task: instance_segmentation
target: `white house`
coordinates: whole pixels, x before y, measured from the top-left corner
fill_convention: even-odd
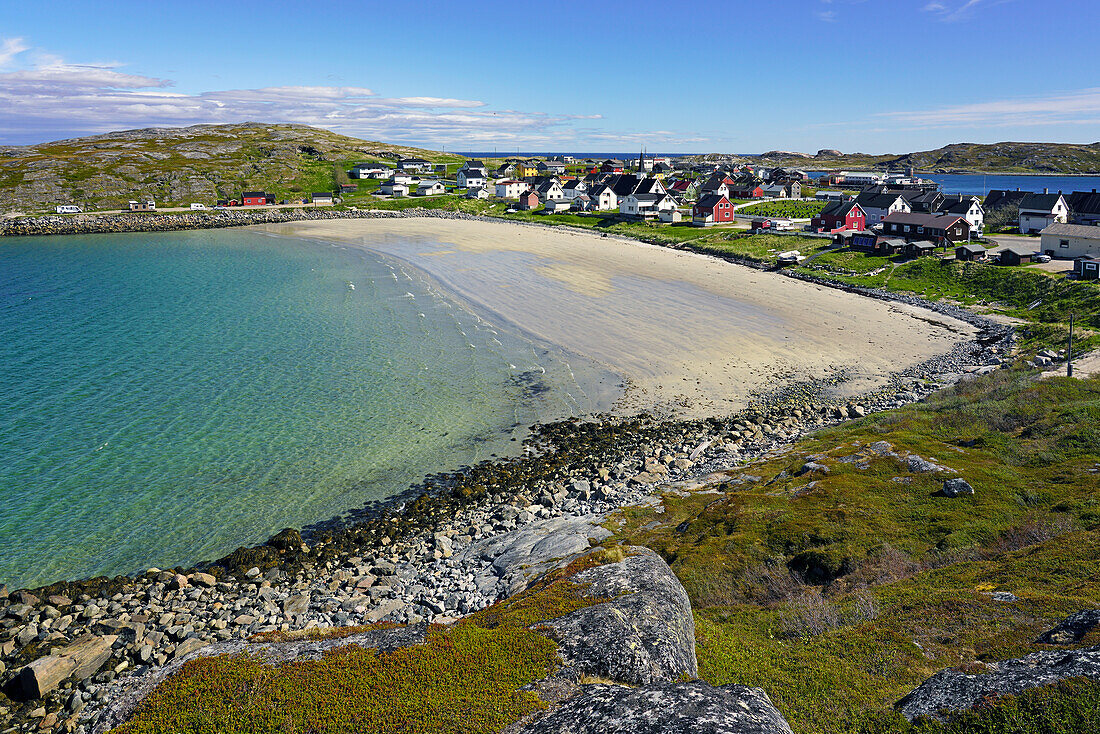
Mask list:
[[[619,208],[619,204],[618,197],[612,189],[607,185],[601,184],[590,190],[588,194],[592,201],[590,206],[590,210],[597,211],[613,211]]]
[[[681,210],[674,208],[673,209],[665,210],[659,212],[659,218],[661,222],[668,223],[678,223],[682,221],[683,217]]]
[[[940,209],[941,212],[964,217],[970,225],[972,231],[979,233],[984,229],[984,211],[982,207],[980,198],[976,196],[960,196],[947,197]]]
[[[409,195],[409,186],[405,183],[397,181],[392,177],[382,183],[378,189],[381,194],[397,197],[403,197]]]
[[[407,158],[399,161],[398,166],[401,170],[422,172],[425,171],[431,171],[432,167],[432,162],[419,158]]]
[[[385,178],[392,174],[392,169],[388,166],[376,163],[361,163],[348,170],[348,174],[350,178],[356,179],[379,178]]]
[[[487,167],[483,161],[474,159],[470,159],[465,161],[459,170],[459,174],[464,171],[473,173],[474,172],[480,172],[483,178],[487,176],[488,171]]]
[[[623,198],[619,206],[620,214],[632,218],[649,219],[658,217],[662,211],[668,211],[676,208],[676,201],[666,194],[656,194],[634,193]]]
[[[1038,233],[1050,225],[1056,223],[1064,223],[1068,222],[1069,208],[1065,199],[1060,193],[1050,194],[1045,188],[1043,194],[1030,193],[1023,197],[1019,206],[1019,229],[1022,234]]]
[[[562,199],[548,200],[544,201],[544,206],[543,213],[550,214],[565,212],[569,211],[572,205],[572,200],[563,198]]]
[[[1088,225],[1079,225],[1060,223],[1052,223],[1041,231],[1041,242],[1040,251],[1059,258],[1075,259],[1082,257],[1100,257],[1100,226]]]
[[[895,213],[903,213],[907,214],[912,212],[911,206],[904,197],[896,193],[888,193],[878,194],[869,192],[860,194],[856,197],[856,201],[864,211],[866,215],[866,226],[870,227],[880,223],[889,215]]]
[[[579,178],[577,179],[571,179],[562,185],[562,190],[566,198],[571,199],[575,198],[579,195],[587,193],[588,187],[584,180]]]
[[[469,188],[464,196],[468,199],[488,199],[490,196],[488,189],[482,186]]]
[[[539,185],[536,190],[540,198],[543,202],[550,201],[562,200],[567,198],[559,182],[554,178]]]
[[[468,188],[481,187],[486,184],[485,172],[481,169],[470,169],[468,170],[460,170],[457,175],[457,183],[460,188]]]
[[[499,198],[516,199],[523,193],[528,190],[529,186],[526,182],[512,179],[501,180],[495,183],[495,196]]]
[[[394,182],[411,186],[417,184],[419,181],[419,177],[407,172],[398,171],[398,172],[393,173],[391,177]]]
[[[762,187],[763,196],[769,198],[788,198],[789,194],[787,186],[780,184],[767,184]]]
[[[416,196],[428,196],[444,194],[446,190],[444,185],[441,181],[435,180],[427,180],[419,182],[416,192]]]

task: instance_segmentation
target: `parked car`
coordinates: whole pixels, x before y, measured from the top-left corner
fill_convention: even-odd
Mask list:
[[[1051,256],[1047,254],[1040,254],[1033,256],[1032,261],[1038,263],[1046,263],[1051,261]]]
[[[56,213],[60,214],[67,213],[82,213],[81,207],[73,205],[60,205],[56,207]]]
[[[206,208],[205,203],[190,203],[190,210],[205,210]]]

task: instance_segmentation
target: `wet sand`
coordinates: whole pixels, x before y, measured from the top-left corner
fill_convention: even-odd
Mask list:
[[[853,395],[885,384],[890,374],[946,352],[975,333],[973,326],[923,309],[879,301],[694,254],[614,238],[507,223],[427,218],[307,221],[263,226],[267,232],[358,246],[398,258],[425,272],[487,318],[503,320],[537,337],[597,361],[625,377],[630,387],[615,409],[624,415],[646,409],[663,416],[698,417],[729,414],[743,407],[754,392],[779,388],[788,381],[825,377],[845,370],[851,378],[836,391],[839,396]]]

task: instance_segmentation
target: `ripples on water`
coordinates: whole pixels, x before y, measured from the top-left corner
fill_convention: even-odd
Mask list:
[[[0,581],[15,587],[89,575],[131,572],[152,565],[168,566],[217,557],[242,544],[258,542],[285,526],[302,526],[404,489],[429,474],[514,449],[519,428],[536,420],[596,409],[563,355],[492,326],[446,299],[414,271],[362,251],[247,232],[221,232],[13,239],[0,246]]]

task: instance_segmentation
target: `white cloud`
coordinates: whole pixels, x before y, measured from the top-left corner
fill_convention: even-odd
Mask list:
[[[0,41],[0,68],[6,67],[13,61],[16,56],[29,49],[29,47],[22,38],[17,37],[15,38],[6,38]]]
[[[818,10],[815,14],[818,19],[827,22],[835,22],[837,14],[835,11],[829,10]]]
[[[602,119],[601,115],[575,115],[493,109],[485,101],[427,96],[381,97],[369,88],[350,86],[286,86],[184,93],[172,90],[172,80],[120,72],[118,63],[72,64],[54,56],[38,54],[30,67],[0,73],[0,138],[8,142],[42,142],[48,139],[137,127],[256,121],[308,124],[359,137],[397,143],[439,145],[453,149],[487,147],[559,147],[567,141],[601,141],[599,129],[579,127],[580,121]],[[666,130],[646,135],[607,133],[624,144],[641,138],[651,146],[686,142],[683,136]],[[27,50],[20,40],[13,48]]]
[[[933,0],[922,7],[923,11],[932,14],[938,20],[949,23],[964,20],[973,16],[976,12],[1009,2],[1011,0],[970,0],[951,6],[937,0]]]
[[[1100,125],[1100,88],[1090,88],[1048,95],[951,106],[928,110],[904,111],[881,113],[875,116],[920,128],[1033,126],[1061,124],[1081,124],[1090,123]]]

